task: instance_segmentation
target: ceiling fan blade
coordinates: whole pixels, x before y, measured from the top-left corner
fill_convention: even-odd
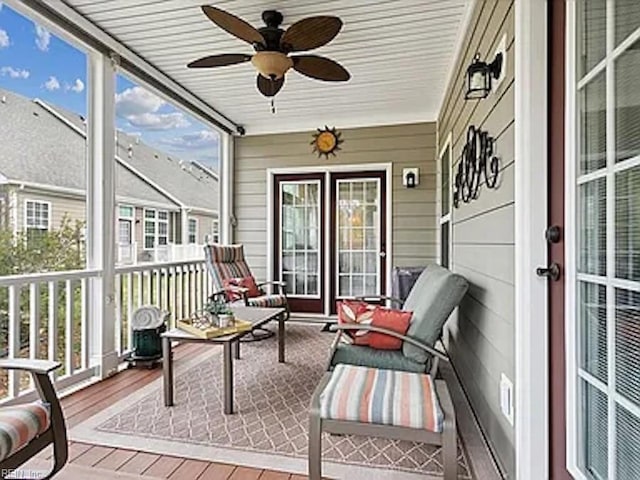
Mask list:
[[[257,88],[264,96],[269,97],[273,97],[279,92],[282,87],[284,83],[284,76],[279,79],[275,80],[270,80],[259,74],[257,76]]]
[[[329,16],[316,16],[303,19],[293,24],[286,30],[281,39],[280,43],[284,51],[290,52],[311,50],[329,43],[339,32],[342,26],[342,22],[339,17]]]
[[[257,43],[264,44],[265,40],[258,30],[243,20],[223,10],[210,6],[205,5],[201,7],[207,17],[218,26],[232,35],[251,44]]]
[[[338,63],[330,59],[315,55],[301,55],[292,57],[293,63],[293,68],[298,72],[312,78],[325,81],[332,81],[336,82],[349,80],[351,77],[348,71]]]
[[[217,55],[210,55],[191,62],[186,66],[189,68],[203,68],[218,67],[232,65],[250,61],[252,57],[251,55],[239,54],[221,54]]]

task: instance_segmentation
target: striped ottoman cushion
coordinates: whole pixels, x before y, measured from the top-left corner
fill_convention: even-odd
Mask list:
[[[27,404],[9,407],[4,407],[0,409],[0,462],[25,446],[33,439],[48,429],[50,425],[50,411],[48,405],[40,403],[31,403]]]
[[[443,427],[443,414],[435,390],[434,383],[429,375],[409,372],[378,369],[344,364],[339,364],[335,368],[327,385],[320,396],[320,414],[323,419],[341,420],[388,425],[427,430],[440,433]]]

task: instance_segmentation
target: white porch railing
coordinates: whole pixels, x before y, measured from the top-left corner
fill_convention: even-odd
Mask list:
[[[90,279],[99,277],[99,271],[84,270],[22,275],[0,277],[0,356],[5,357],[47,359],[62,362],[63,368],[54,373],[57,386],[63,388],[91,377],[95,370],[89,366],[89,332],[87,327],[88,283]],[[27,374],[15,371],[0,371],[0,400],[12,399],[32,388],[31,379]]]
[[[160,263],[189,261],[202,259],[204,255],[203,251],[204,245],[198,244],[170,244],[149,249],[138,252],[138,245],[135,243],[131,244],[117,244],[117,265],[133,265],[141,263]]]
[[[87,309],[89,302],[89,280],[101,276],[99,271],[84,270],[0,277],[0,357],[31,358],[55,360],[63,363],[63,368],[54,373],[57,388],[66,388],[95,376],[95,369],[90,366],[89,351],[91,335]],[[209,295],[213,294],[213,285],[202,259],[184,262],[151,263],[117,267],[115,278],[115,348],[121,359],[132,349],[131,319],[134,311],[141,305],[156,305],[170,312],[170,326],[174,327],[176,319],[189,317],[192,313],[203,309]],[[0,402],[8,401],[32,389],[29,375],[20,372],[0,370]]]
[[[115,281],[116,301],[116,349],[122,358],[133,348],[133,339],[131,331],[131,319],[135,310],[142,305],[154,305],[170,312],[170,327],[175,326],[176,319],[187,318],[193,313],[203,309],[209,295],[213,294],[213,284],[206,268],[204,260],[193,260],[189,261],[141,264],[117,267]]]

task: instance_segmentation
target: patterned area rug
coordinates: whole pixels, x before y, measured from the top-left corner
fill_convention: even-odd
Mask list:
[[[72,439],[87,440],[87,436],[99,442],[102,437],[106,444],[117,443],[125,437],[136,440],[138,446],[147,443],[166,454],[185,454],[190,445],[194,454],[216,461],[243,461],[246,465],[278,468],[301,473],[306,472],[308,408],[312,394],[324,371],[333,334],[321,332],[319,327],[289,324],[287,328],[286,364],[277,363],[277,340],[273,338],[260,342],[242,344],[242,359],[235,362],[235,406],[237,414],[223,415],[221,353],[220,347],[212,346],[207,357],[175,372],[175,407],[167,408],[163,404],[161,379],[138,392],[137,397],[119,403],[71,431]],[[410,478],[443,475],[440,447],[415,443],[363,437],[326,435],[323,441],[324,474],[341,478]],[[470,478],[467,462],[459,449],[459,478]],[[263,465],[268,458],[271,465]]]

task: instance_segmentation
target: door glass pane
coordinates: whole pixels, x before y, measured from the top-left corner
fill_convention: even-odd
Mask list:
[[[616,410],[617,429],[616,430],[617,444],[616,461],[616,480],[634,480],[638,479],[640,470],[640,418],[618,404]]]
[[[582,400],[582,407],[578,410],[581,418],[583,455],[580,461],[582,469],[590,474],[590,478],[602,480],[607,479],[608,465],[608,417],[607,396],[588,383],[581,380]]]
[[[603,168],[606,163],[606,106],[605,83],[605,74],[603,71],[587,84],[580,92],[580,123],[579,127],[580,135],[580,173],[585,174]]]
[[[640,155],[640,96],[638,82],[640,75],[640,41],[637,41],[615,61],[615,83],[616,87],[615,100],[616,152],[616,161],[622,160]],[[635,0],[640,7],[640,1]]]
[[[356,180],[338,180],[336,206],[337,210],[338,246],[337,258],[338,290],[338,297],[346,297],[362,295],[378,295],[379,258],[378,254],[380,246],[379,229],[380,204],[379,197],[379,181],[375,179],[358,179]]]
[[[637,29],[640,25],[640,2],[637,0],[615,0],[615,30],[616,46]]]
[[[615,186],[616,190],[615,215],[616,252],[616,277],[640,282],[640,167],[633,167],[616,174]]]
[[[640,363],[640,293],[616,288],[616,312],[615,316],[616,356],[616,381],[617,391],[622,394],[625,398],[640,407],[640,377],[639,373]]]
[[[606,49],[606,0],[582,0],[576,2],[578,9],[578,20],[577,24],[578,32],[578,50],[577,54],[578,76],[582,77],[604,58]]]
[[[606,182],[604,178],[600,178],[579,186],[579,239],[580,250],[578,254],[579,272],[604,276],[606,272]]]
[[[602,285],[580,282],[579,288],[580,344],[580,367],[605,383],[607,382],[607,327],[606,304],[606,287]]]
[[[308,182],[280,182],[281,202],[281,223],[280,234],[282,249],[280,267],[280,278],[287,283],[287,293],[299,296],[319,296],[319,289],[317,279],[319,275],[320,219],[320,190],[318,180]]]

